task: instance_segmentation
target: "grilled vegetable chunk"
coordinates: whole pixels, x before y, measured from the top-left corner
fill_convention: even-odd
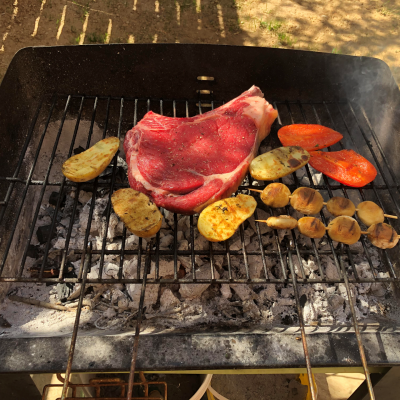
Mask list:
[[[208,240],[212,242],[217,242],[226,240],[232,236],[242,222],[243,222],[253,214],[256,208],[257,203],[255,199],[251,196],[240,194],[238,196],[220,200],[206,207],[201,213],[198,220],[198,228],[200,233]]]
[[[289,197],[291,193],[290,192],[289,188],[285,185],[281,183],[271,183],[264,189],[261,195],[261,200],[267,205],[274,208],[279,208],[284,207],[288,204],[290,199]]]
[[[300,187],[294,191],[291,197],[290,202],[291,206],[296,210],[306,215],[311,215],[319,213],[322,208],[324,204],[323,198],[321,194],[314,189],[306,187]]]
[[[357,205],[357,216],[366,226],[370,226],[374,224],[383,223],[384,221],[384,213],[382,209],[375,203],[371,201],[365,201]]]
[[[361,234],[361,230],[356,220],[351,217],[347,216],[339,216],[330,222],[327,229],[328,233],[332,240],[350,245],[356,243],[360,238]]]
[[[282,147],[278,148],[254,158],[250,165],[250,173],[253,178],[259,180],[274,180],[287,175],[306,165],[309,160],[310,156],[308,152],[300,147],[296,146],[292,146],[288,147]]]
[[[356,209],[354,203],[350,200],[346,198],[342,197],[332,197],[326,204],[327,209],[332,215],[337,216],[346,215],[352,217],[355,213]]]
[[[377,174],[375,167],[366,159],[352,150],[340,150],[342,151],[331,152],[315,151],[309,153],[311,157],[309,163],[316,170],[339,182],[352,187],[362,187],[374,180]]]
[[[274,217],[276,216],[270,217],[266,220],[266,224],[271,228],[276,229],[287,229],[291,230],[296,228],[298,224],[297,220],[290,216],[286,215],[281,215],[277,217]]]
[[[117,151],[119,147],[119,139],[116,137],[109,137],[98,142],[93,146],[87,150],[70,158],[66,161],[64,163],[62,167],[62,171],[65,176],[72,181],[77,182],[85,182],[95,178],[103,172],[109,164]]]
[[[343,137],[340,133],[327,127],[315,124],[293,124],[281,128],[278,132],[278,136],[281,142],[285,146],[297,145],[308,151],[315,151],[332,145],[340,141]]]
[[[385,223],[378,223],[370,226],[367,231],[367,236],[371,243],[375,246],[382,249],[390,249],[394,247],[399,242],[399,237],[395,230],[389,225]]]
[[[298,224],[298,231],[305,236],[312,238],[321,238],[324,236],[326,229],[321,220],[318,219],[314,217],[304,217],[299,219]]]
[[[143,238],[150,237],[157,233],[161,227],[163,217],[156,205],[144,194],[133,189],[129,188],[130,189],[121,189],[113,193],[111,199],[114,210],[119,217],[133,234]]]

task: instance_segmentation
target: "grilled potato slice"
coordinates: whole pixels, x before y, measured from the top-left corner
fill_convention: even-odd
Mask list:
[[[119,217],[130,231],[137,236],[144,238],[150,237],[156,234],[161,228],[163,216],[156,205],[146,195],[131,188],[121,189],[113,193],[111,199],[114,210]]]
[[[399,240],[399,236],[395,230],[389,225],[385,223],[378,223],[370,226],[367,231],[368,232],[367,236],[371,243],[375,246],[382,249],[389,249],[393,248],[397,244]]]
[[[329,223],[327,231],[332,240],[350,245],[356,243],[360,238],[361,234],[361,230],[356,220],[351,217],[347,216],[339,216],[333,220]]]
[[[314,189],[306,187],[300,187],[294,191],[291,197],[290,202],[291,206],[296,210],[306,215],[311,215],[319,213],[322,208],[324,204],[323,198],[321,194]]]
[[[62,172],[69,180],[76,182],[85,182],[95,178],[101,174],[107,167],[118,150],[120,142],[117,137],[109,137],[98,142],[87,150],[79,154],[73,156],[64,162],[62,168]]]
[[[310,158],[310,156],[308,152],[300,147],[296,146],[291,146],[287,147],[282,147],[278,148],[254,158],[250,165],[250,173],[253,178],[257,180],[274,180],[286,176],[307,164]]]
[[[290,199],[289,197],[291,193],[290,192],[289,188],[285,185],[281,183],[271,183],[264,189],[260,196],[262,201],[267,205],[274,208],[279,208],[284,207],[288,204]]]
[[[355,213],[356,209],[354,203],[350,200],[346,198],[342,197],[332,197],[326,204],[327,209],[330,213],[336,217],[338,216],[342,216],[343,215],[352,217]]]
[[[305,236],[312,238],[321,238],[325,235],[326,229],[322,222],[322,221],[317,218],[313,217],[304,217],[299,219],[298,224],[298,228],[299,232]]]
[[[198,228],[200,233],[208,240],[212,242],[217,242],[226,240],[233,235],[241,223],[242,223],[253,214],[256,208],[257,204],[256,200],[251,196],[240,194],[238,196],[220,200],[206,207],[201,213],[198,220]]]
[[[290,216],[286,215],[281,215],[277,217],[270,217],[266,220],[266,224],[271,228],[276,229],[294,229],[297,227],[298,223],[296,219]]]
[[[366,226],[370,226],[374,224],[383,223],[384,221],[384,213],[382,209],[375,203],[371,201],[365,201],[357,205],[357,215],[361,222],[363,222]]]

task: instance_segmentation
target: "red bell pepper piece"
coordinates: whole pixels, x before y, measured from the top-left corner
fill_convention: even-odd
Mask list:
[[[330,128],[315,124],[293,124],[281,128],[278,132],[278,136],[281,142],[285,146],[299,146],[308,151],[315,151],[332,145],[340,141],[343,137],[340,133]]]
[[[352,150],[345,150],[330,152],[316,151],[310,152],[310,156],[309,164],[315,169],[321,172],[327,176],[339,182],[352,187],[362,187],[374,180],[377,174],[376,168],[365,158]]]

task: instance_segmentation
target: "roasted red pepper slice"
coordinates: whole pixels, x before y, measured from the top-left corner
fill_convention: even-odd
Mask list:
[[[308,151],[314,151],[333,145],[339,141],[344,137],[338,132],[325,126],[314,124],[293,124],[281,128],[278,132],[278,136],[281,142],[285,146],[299,146]]]
[[[366,159],[352,150],[342,150],[335,152],[328,152],[318,151],[310,152],[310,157],[309,164],[315,169],[321,172],[327,176],[343,184],[354,187],[362,187],[374,180],[377,174],[375,167]]]

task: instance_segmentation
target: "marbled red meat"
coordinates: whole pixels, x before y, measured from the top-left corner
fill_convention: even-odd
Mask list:
[[[256,154],[260,143],[269,133],[272,124],[277,116],[277,111],[263,98],[263,94],[259,88],[254,86],[241,95],[221,107],[203,114],[188,118],[171,118],[148,112],[140,122],[126,134],[124,145],[128,167],[129,186],[150,196],[158,206],[168,210],[184,214],[191,214],[199,212],[209,204],[219,199],[229,197],[239,186],[248,170],[249,165]]]

